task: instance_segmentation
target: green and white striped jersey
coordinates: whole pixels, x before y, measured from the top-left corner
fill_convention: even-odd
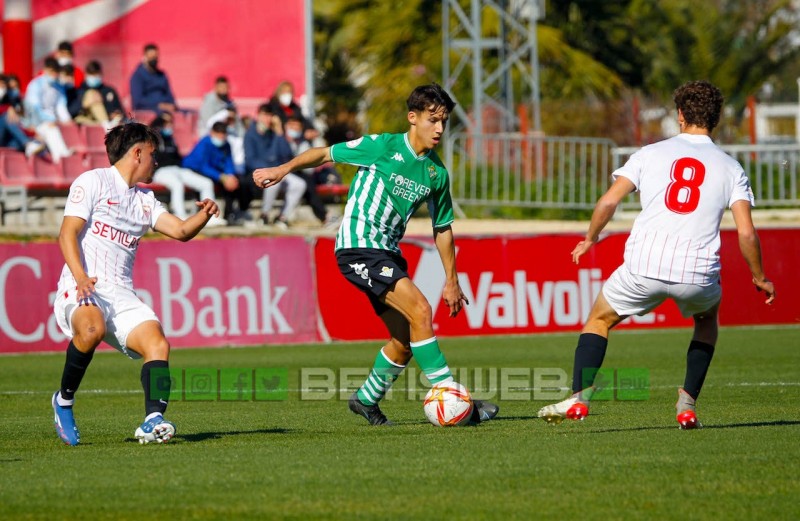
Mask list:
[[[407,134],[374,134],[331,146],[330,153],[334,162],[351,164],[359,166],[356,176],[351,184],[341,226],[337,235],[336,250],[352,248],[367,248],[387,250],[400,254],[399,242],[405,233],[407,222],[422,203],[427,202],[434,228],[442,228],[451,224],[454,219],[448,173],[437,154],[433,151],[418,156],[411,147]]]

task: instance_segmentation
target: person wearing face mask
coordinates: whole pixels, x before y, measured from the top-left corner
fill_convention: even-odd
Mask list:
[[[317,168],[308,168],[293,172],[305,181],[305,188],[303,196],[317,218],[322,222],[324,227],[330,229],[338,228],[341,219],[328,210],[317,192],[318,180],[318,170],[324,170],[330,174],[338,176],[330,165],[324,165]],[[311,144],[304,138],[303,125],[302,119],[296,116],[292,116],[286,121],[285,135],[294,156],[299,155],[311,148]],[[265,190],[265,199],[267,194],[271,190]]]
[[[142,61],[136,69],[130,79],[130,91],[134,110],[148,110],[158,112],[175,112],[176,106],[175,99],[166,73],[158,68],[159,58],[159,50],[155,44],[150,43],[145,46]]]
[[[227,126],[225,122],[218,122],[213,125],[209,135],[200,139],[193,149],[182,161],[182,166],[206,177],[213,181],[222,189],[225,205],[223,218],[231,225],[243,224],[249,215],[247,210],[252,199],[251,191],[241,187],[239,179],[235,172],[232,156],[231,148],[227,140]],[[234,201],[239,202],[239,211],[234,208]]]
[[[45,148],[43,144],[30,138],[21,125],[21,118],[22,110],[17,81],[0,73],[0,147],[12,148],[25,153],[29,157],[40,152]]]
[[[65,65],[60,65],[58,80],[58,86],[64,93],[67,99],[67,106],[77,98],[77,91],[74,73],[75,68],[70,63]]]
[[[263,104],[259,107],[255,123],[248,130],[245,136],[245,169],[247,173],[247,185],[256,190],[256,186],[252,181],[252,172],[257,169],[280,165],[292,158],[292,151],[284,136],[283,128],[279,117],[271,113],[269,105]],[[288,174],[284,180],[284,184],[273,190],[263,190],[261,218],[265,225],[270,223],[270,214],[278,193],[281,189],[285,189],[285,200],[279,216],[271,223],[280,229],[288,229],[289,218],[301,200],[306,189],[306,185],[302,178],[294,174]]]
[[[58,44],[57,50],[53,54],[53,56],[61,67],[68,65],[72,65],[74,69],[74,78],[76,86],[81,84],[84,80],[84,72],[74,63],[74,52],[72,43],[68,41],[63,41]]]
[[[72,151],[68,148],[58,127],[58,123],[68,123],[72,121],[67,106],[67,98],[58,83],[60,67],[54,57],[45,58],[43,72],[28,84],[24,100],[25,123],[29,127],[35,129],[46,145],[54,162],[59,162],[61,158],[71,155]]]
[[[228,78],[224,76],[219,76],[215,79],[214,88],[204,96],[198,115],[197,130],[197,135],[201,137],[207,134],[217,115],[233,106],[233,102],[230,96],[230,86]]]
[[[83,83],[78,86],[75,98],[69,103],[68,108],[75,122],[82,124],[101,124],[108,128],[112,128],[121,122],[124,116],[124,111],[117,90],[103,83],[102,68],[100,62],[93,60],[87,64],[85,77]]]
[[[292,83],[288,81],[283,81],[278,86],[269,103],[271,111],[278,116],[284,126],[290,117],[295,117],[300,118],[303,123],[303,129],[304,137],[307,141],[312,142],[319,136],[319,133],[314,127],[311,122],[306,119],[299,105],[294,100],[294,88]]]
[[[170,208],[173,214],[184,220],[187,219],[185,200],[185,188],[187,187],[197,192],[201,200],[215,200],[214,182],[209,178],[182,166],[183,158],[173,137],[173,116],[166,112],[151,121],[150,127],[160,135],[161,139],[157,150],[158,166],[153,176],[153,182],[167,187],[170,192]],[[210,227],[226,225],[226,220],[213,215],[206,226]]]

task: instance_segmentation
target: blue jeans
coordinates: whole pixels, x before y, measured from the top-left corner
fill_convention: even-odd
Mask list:
[[[18,123],[9,123],[7,120],[7,115],[5,112],[0,118],[0,146],[15,148],[20,151],[24,151],[25,147],[31,140],[23,130]]]

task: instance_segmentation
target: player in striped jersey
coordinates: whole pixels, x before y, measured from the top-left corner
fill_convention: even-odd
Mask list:
[[[367,295],[376,313],[386,325],[390,338],[377,355],[373,369],[364,384],[350,399],[349,406],[354,413],[362,415],[373,425],[391,424],[377,405],[413,355],[431,383],[438,384],[450,382],[453,378],[433,331],[431,307],[422,293],[408,277],[406,260],[401,256],[399,245],[409,219],[422,204],[426,204],[432,219],[434,239],[442,260],[446,276],[443,298],[450,310],[450,316],[456,316],[468,302],[460,288],[456,272],[454,239],[451,224],[454,220],[448,173],[434,149],[438,144],[455,103],[438,84],[416,87],[407,100],[409,132],[401,134],[374,134],[331,146],[311,149],[279,167],[256,170],[253,175],[256,186],[272,187],[290,172],[317,166],[329,161],[353,164],[359,167],[351,187],[336,241],[336,255],[340,270],[348,280]],[[485,421],[494,417],[499,409],[493,403],[475,401],[473,417],[474,422]]]
[[[683,315],[694,319],[694,334],[688,350],[684,386],[678,390],[677,419],[681,429],[699,428],[695,406],[714,352],[718,331],[718,310],[721,294],[719,275],[720,222],[726,206],[730,208],[738,231],[740,250],[750,270],[755,288],[766,293],[766,304],[772,304],[776,295],[773,283],[767,279],[762,266],[760,244],[751,217],[752,194],[747,176],[740,165],[713,143],[710,136],[719,121],[723,100],[721,92],[707,81],[692,81],[678,88],[673,94],[681,133],[677,136],[645,147],[631,156],[625,165],[613,173],[614,182],[596,205],[586,237],[571,252],[575,264],[599,239],[599,235],[614,213],[621,200],[634,190],[639,190],[642,210],[637,217],[625,247],[624,262],[611,276],[598,296],[583,329],[575,352],[572,388],[574,394],[568,399],[541,409],[538,415],[549,420],[562,418],[581,419],[586,416],[596,374],[605,355],[609,330],[628,316],[646,314],[668,298],[675,301]]]
[[[158,134],[148,127],[138,123],[127,123],[110,130],[105,139],[107,154],[112,167],[92,170],[81,174],[71,186],[58,241],[65,260],[54,305],[55,316],[60,329],[70,338],[60,388],[52,397],[56,432],[67,445],[77,445],[81,439],[73,415],[74,397],[96,348],[103,340],[132,358],[145,358],[140,374],[145,396],[145,419],[133,434],[143,443],[168,441],[175,434],[175,426],[163,418],[169,396],[170,380],[168,372],[169,344],[154,311],[137,297],[132,284],[132,270],[140,239],[151,228],[169,237],[186,242],[194,237],[220,210],[210,198],[197,203],[199,211],[185,221],[167,212],[151,191],[137,187],[137,183],[150,182],[157,164],[154,154],[159,144]]]

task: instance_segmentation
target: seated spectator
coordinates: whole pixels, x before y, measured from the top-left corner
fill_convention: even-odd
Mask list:
[[[208,199],[215,200],[214,181],[187,168],[182,167],[183,158],[173,138],[173,119],[171,113],[165,112],[153,120],[150,126],[161,135],[161,142],[158,149],[158,167],[153,176],[153,182],[167,187],[170,192],[170,208],[172,213],[185,221],[187,217],[185,203],[185,187],[195,190],[199,195],[200,200]],[[226,220],[213,215],[206,226],[219,226],[227,224]],[[89,69],[87,65],[87,73]]]
[[[303,123],[304,136],[307,141],[312,142],[319,136],[319,133],[314,127],[312,123],[305,118],[299,105],[294,99],[294,88],[292,83],[288,81],[283,81],[278,86],[274,94],[269,102],[270,108],[281,120],[282,124],[285,125],[289,117],[294,116],[300,118]]]
[[[251,189],[244,189],[235,173],[230,146],[227,140],[227,125],[223,122],[218,122],[213,125],[210,133],[199,141],[188,155],[183,159],[182,166],[211,179],[224,190],[225,207],[223,216],[230,225],[243,224],[249,217],[248,209],[253,197]],[[239,210],[234,208],[234,200],[239,201]]]
[[[22,102],[18,86],[18,79],[14,76],[0,75],[0,147],[7,147],[22,151],[29,157],[40,152],[45,148],[43,144],[31,138],[22,126],[21,117],[23,113]]]
[[[235,171],[237,175],[243,175],[245,171],[245,162],[244,139],[246,129],[243,126],[241,120],[238,116],[235,105],[231,104],[210,117],[208,121],[208,128],[205,133],[207,134],[213,125],[218,122],[224,122],[227,126],[227,139],[231,148]]]
[[[176,108],[175,100],[166,73],[158,68],[159,54],[158,46],[151,43],[145,46],[142,61],[135,70],[130,80],[130,88],[133,110],[149,110],[159,112],[175,112]]]
[[[255,123],[248,130],[245,136],[245,159],[246,177],[252,180],[252,172],[256,169],[281,165],[292,158],[291,148],[283,135],[283,131],[280,118],[271,112],[269,104],[262,104],[258,110]],[[284,229],[288,228],[290,215],[299,203],[306,189],[306,184],[300,176],[290,173],[276,186],[264,190],[262,203],[261,218],[266,225],[270,222],[269,215],[279,191],[285,190],[285,201],[280,213],[272,224]]]
[[[329,228],[339,227],[340,219],[327,210],[317,191],[319,181],[323,176],[320,172],[334,170],[328,164],[316,168],[308,168],[294,173],[301,177],[306,184],[304,196],[316,217],[322,222],[324,227]],[[311,144],[304,138],[302,119],[296,116],[292,116],[287,119],[285,130],[285,136],[295,157],[311,148]]]
[[[56,59],[60,67],[63,67],[70,64],[74,69],[74,77],[75,85],[80,85],[84,80],[84,73],[74,62],[74,55],[72,42],[67,41],[63,41],[59,43],[57,48],[53,55]]]
[[[124,110],[116,89],[103,83],[102,67],[99,61],[93,60],[87,64],[84,82],[78,86],[75,99],[67,105],[74,121],[80,124],[101,124],[107,129],[113,128],[124,119]]]
[[[69,64],[59,66],[58,86],[62,91],[66,97],[68,107],[77,97],[77,91],[75,82],[74,69],[73,65]]]
[[[37,134],[42,137],[54,162],[59,162],[61,158],[71,155],[72,151],[68,148],[57,124],[59,122],[67,123],[71,121],[64,92],[58,86],[59,66],[55,58],[49,57],[45,59],[43,73],[35,78],[28,85],[23,104],[28,126],[35,129]]]
[[[213,122],[210,121],[212,117],[232,106],[232,101],[229,95],[229,84],[228,79],[224,76],[220,76],[216,78],[213,90],[205,95],[199,110],[197,126],[197,133],[198,137],[206,136]]]

